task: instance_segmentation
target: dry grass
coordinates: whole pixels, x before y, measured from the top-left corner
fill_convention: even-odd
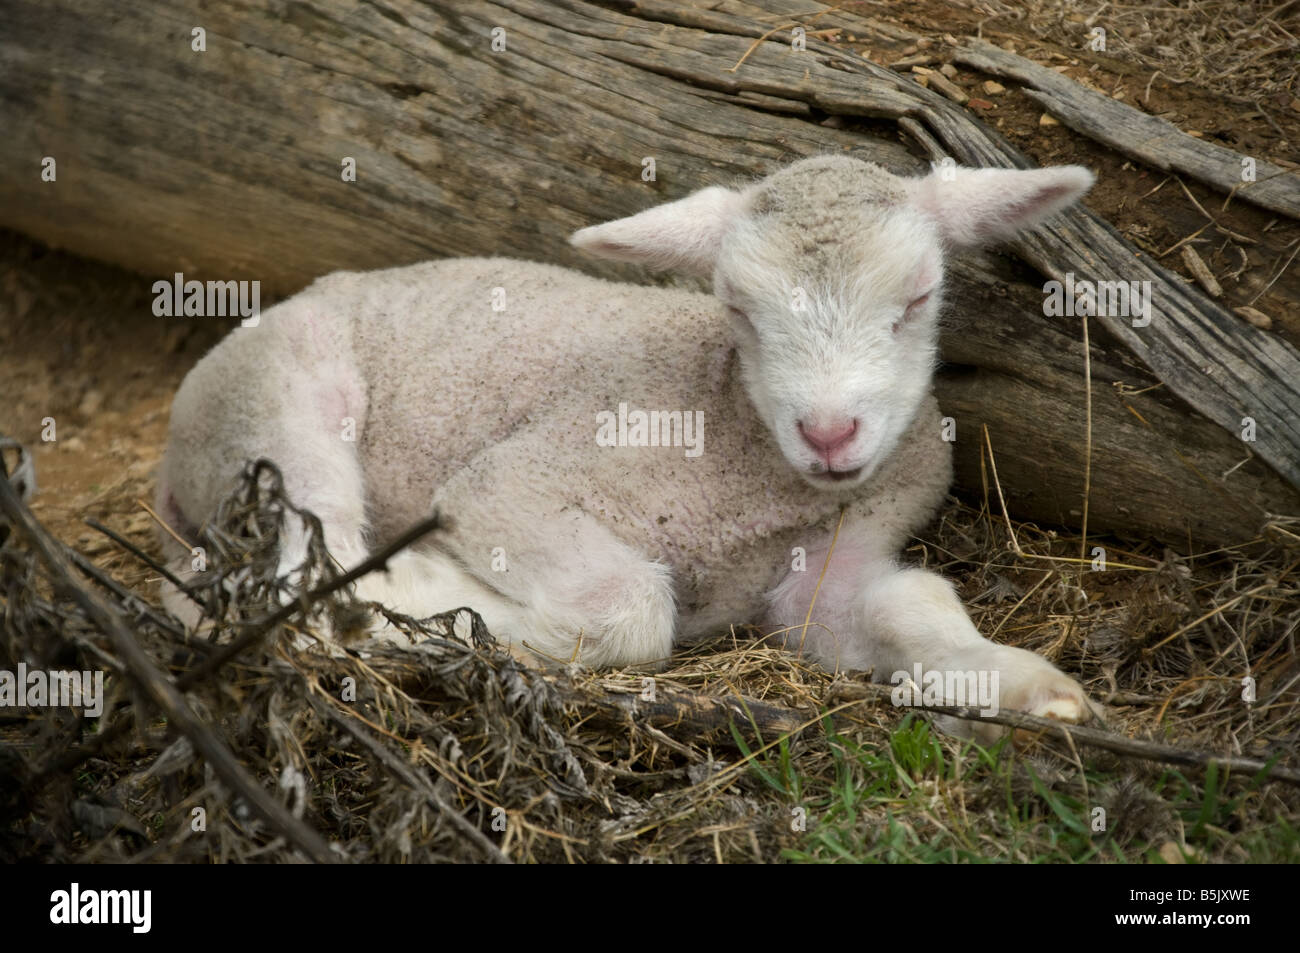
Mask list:
[[[1280,783],[1183,772],[1088,750],[982,751],[933,733],[923,719],[874,700],[842,701],[841,682],[737,631],[680,653],[653,679],[657,694],[747,699],[795,711],[804,730],[777,735],[745,721],[719,731],[631,716],[608,699],[642,693],[647,673],[532,669],[500,649],[466,612],[421,622],[390,615],[417,647],[326,649],[310,637],[327,620],[341,633],[355,609],[345,591],[330,594],[207,677],[196,678],[215,645],[186,635],[150,605],[154,573],[140,568],[120,575],[132,585],[109,597],[160,668],[191,687],[187,701],[213,735],[290,814],[330,841],[341,860],[402,862],[498,860],[526,862],[856,860],[1296,859],[1300,789]],[[1278,542],[1185,556],[1103,540],[1109,567],[1100,573],[1078,563],[1079,541],[954,502],[908,558],[956,578],[982,632],[1051,657],[1106,703],[1109,727],[1120,734],[1292,764],[1300,728],[1300,657],[1294,649],[1300,609],[1294,527],[1278,526]],[[0,606],[6,618],[0,668],[20,658],[50,667],[107,669],[112,707],[95,726],[60,708],[24,714],[4,725],[0,853],[6,860],[295,861],[306,856],[274,819],[260,816],[150,704],[107,638],[63,591],[58,597],[18,531],[0,547]],[[284,501],[269,470],[247,479],[205,537],[212,569],[198,594],[224,642],[278,609],[286,586],[272,571]],[[305,572],[309,588],[338,578],[325,553],[316,546]],[[1097,806],[1110,818],[1101,833],[1087,827]],[[1242,677],[1258,682],[1253,705],[1242,700]]]
[[[1300,3],[1295,0],[1190,0],[1154,3],[1143,0],[1093,0],[1089,2],[1054,0],[980,0],[961,4],[988,12],[993,23],[1015,22],[1029,33],[1067,49],[1087,49],[1093,27],[1105,29],[1105,55],[1131,63],[1176,84],[1191,84],[1212,90],[1236,102],[1260,107],[1282,92],[1288,100],[1296,94],[1297,56],[1300,51]]]

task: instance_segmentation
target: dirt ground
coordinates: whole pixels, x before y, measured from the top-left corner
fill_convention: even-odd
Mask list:
[[[32,504],[33,512],[52,532],[91,555],[104,554],[111,548],[104,537],[84,526],[84,519],[97,519],[152,550],[154,523],[139,501],[151,502],[154,473],[164,445],[171,398],[188,369],[227,329],[211,325],[182,324],[152,315],[149,279],[44,248],[16,234],[0,233],[0,427],[35,452],[39,492]]]

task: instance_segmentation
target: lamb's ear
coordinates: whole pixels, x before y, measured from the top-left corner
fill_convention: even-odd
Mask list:
[[[1058,166],[1034,170],[940,168],[929,175],[913,181],[912,203],[935,221],[946,240],[958,245],[973,245],[1005,239],[1040,222],[1080,198],[1094,183],[1093,173],[1081,166]]]
[[[706,275],[712,272],[723,236],[733,223],[743,207],[743,194],[721,187],[711,187],[696,192],[680,200],[655,207],[635,215],[578,231],[569,239],[574,246],[598,256],[636,263],[658,270],[673,270]]]

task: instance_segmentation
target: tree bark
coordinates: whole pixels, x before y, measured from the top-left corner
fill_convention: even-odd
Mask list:
[[[551,261],[626,280],[651,280],[632,268],[585,259],[566,244],[570,232],[714,185],[756,176],[803,156],[840,150],[908,174],[921,171],[937,149],[965,164],[1024,166],[1027,160],[969,114],[928,90],[810,36],[807,51],[793,52],[784,15],[811,5],[784,0],[707,9],[681,4],[522,0],[428,3],[395,0],[345,7],[319,0],[199,2],[105,0],[90,18],[75,0],[10,0],[0,50],[0,223],[75,252],[121,264],[148,276],[260,280],[264,294],[291,292],[328,271],[392,266],[447,255],[494,254]],[[988,472],[980,457],[985,425],[1011,516],[1076,526],[1082,509],[1087,437],[1081,319],[1044,317],[1042,282],[1070,271],[1094,279],[1152,280],[1158,312],[1148,329],[1133,329],[1124,318],[1091,318],[1092,427],[1088,528],[1200,546],[1253,539],[1271,514],[1300,512],[1300,356],[1282,340],[1244,324],[1134,251],[1095,215],[1079,209],[1012,246],[1038,273],[1004,254],[976,254],[954,262],[938,392],[944,411],[955,419],[958,487],[982,496]],[[1256,441],[1241,440],[1242,417],[1256,420]],[[42,181],[42,157],[56,160],[57,179]],[[356,182],[341,175],[347,157],[356,162]],[[645,158],[654,158],[654,180],[642,179]]]

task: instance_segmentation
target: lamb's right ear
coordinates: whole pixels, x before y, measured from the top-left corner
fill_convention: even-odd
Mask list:
[[[1022,230],[1032,227],[1080,198],[1095,182],[1093,174],[1082,166],[1056,166],[1032,170],[941,168],[922,178],[911,180],[912,200],[917,207],[932,218],[945,238],[956,245],[973,245],[1010,238]]]
[[[696,192],[683,199],[655,207],[635,215],[578,231],[569,239],[574,246],[601,257],[637,263],[658,270],[674,270],[703,275],[712,274],[723,236],[743,209],[743,194],[721,187],[710,187]]]

